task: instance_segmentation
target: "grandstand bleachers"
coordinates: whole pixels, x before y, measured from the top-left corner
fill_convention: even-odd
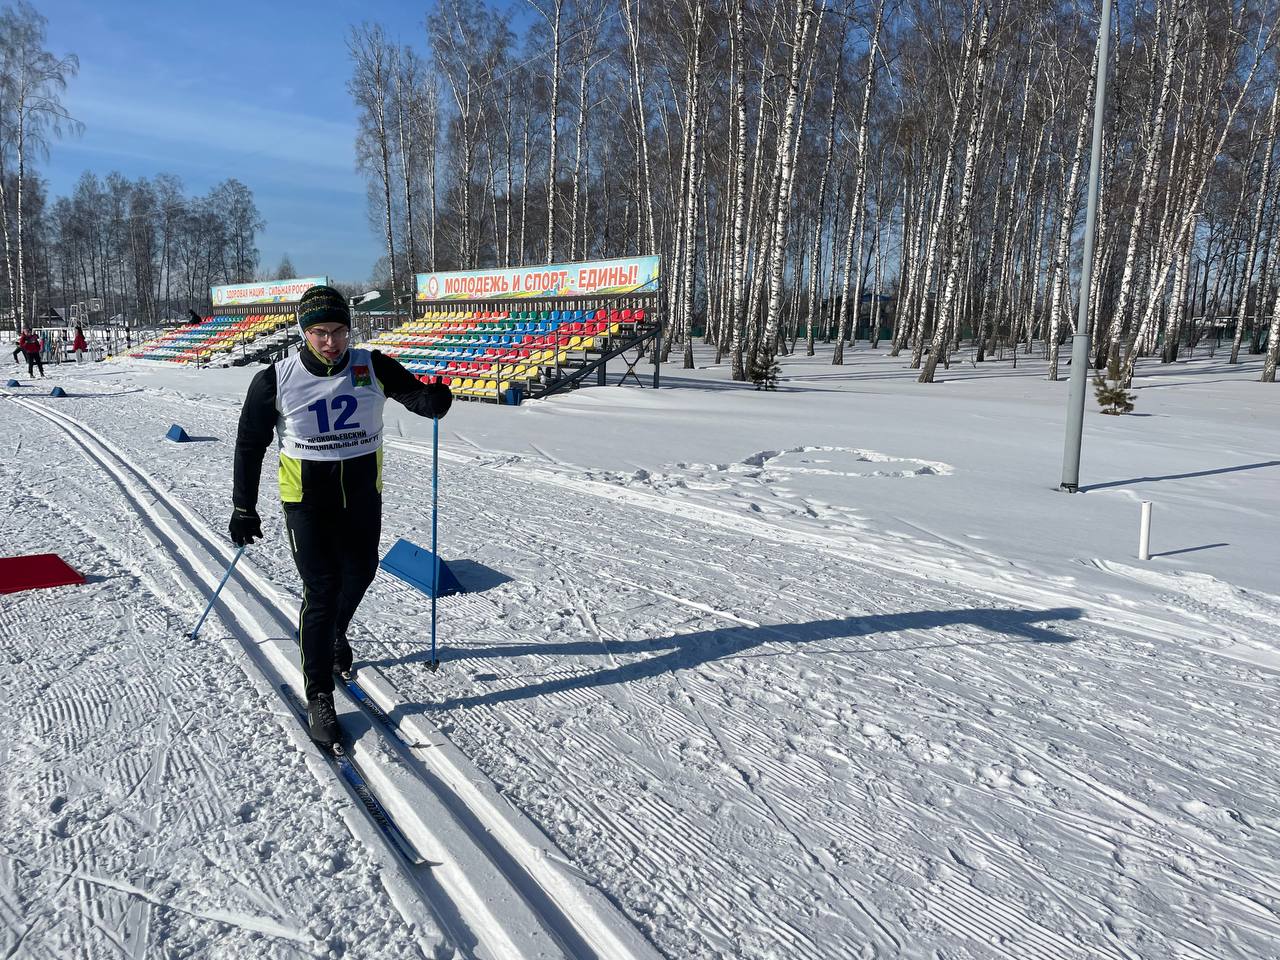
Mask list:
[[[561,367],[569,357],[601,349],[609,338],[626,334],[645,321],[644,309],[490,309],[454,310],[429,310],[424,316],[378,335],[364,345],[395,358],[424,382],[438,379],[450,386],[456,397],[501,402],[509,390],[518,386],[528,393],[531,385],[543,380],[547,371]]]
[[[217,362],[220,354],[227,354],[226,361],[230,362],[230,351],[238,345],[274,335],[294,321],[294,315],[289,313],[204,316],[200,323],[193,323],[177,328],[143,344],[125,354],[131,357],[184,364]]]

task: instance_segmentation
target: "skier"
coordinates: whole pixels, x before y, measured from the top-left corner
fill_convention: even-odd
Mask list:
[[[333,701],[334,673],[349,673],[353,658],[346,634],[356,609],[376,572],[381,521],[383,405],[388,396],[422,417],[443,418],[452,403],[452,392],[442,383],[424,384],[396,361],[375,351],[349,347],[350,311],[342,294],[328,286],[311,286],[297,305],[303,341],[297,352],[259,372],[251,382],[241,414],[235,450],[233,508],[228,534],[238,547],[264,536],[256,508],[263,457],[276,432],[279,439],[279,485],[290,549],[303,584],[303,601],[298,629],[311,735],[321,746],[332,747],[339,735]]]
[[[46,377],[41,356],[43,345],[39,336],[29,329],[25,329],[18,342],[18,347],[22,352],[27,360],[29,377],[34,377],[35,367],[39,367],[41,377]]]
[[[75,354],[77,363],[82,362],[84,354],[87,348],[87,344],[81,324],[76,324],[74,332],[74,337],[72,346]]]

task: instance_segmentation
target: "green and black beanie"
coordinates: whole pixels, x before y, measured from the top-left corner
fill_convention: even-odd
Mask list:
[[[349,307],[345,298],[338,290],[326,285],[317,285],[305,290],[297,306],[299,327],[304,331],[310,326],[321,323],[339,323],[351,326],[351,317]]]

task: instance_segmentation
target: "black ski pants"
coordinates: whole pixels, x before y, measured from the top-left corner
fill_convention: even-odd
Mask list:
[[[42,359],[40,354],[35,352],[23,352],[28,364],[28,377],[34,376],[35,369],[38,365],[41,376],[45,375]]]
[[[307,700],[334,689],[335,642],[345,634],[359,604],[377,572],[382,505],[379,495],[345,507],[317,507],[304,504],[284,504],[284,512],[289,545],[303,584],[303,603],[300,614],[299,639]],[[351,651],[346,645],[336,652],[340,667],[350,667]]]

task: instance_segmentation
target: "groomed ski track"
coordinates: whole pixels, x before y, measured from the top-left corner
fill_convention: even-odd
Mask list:
[[[392,577],[377,577],[352,634],[363,676],[414,744],[438,730],[561,850],[669,958],[768,960],[1078,958],[1244,960],[1270,956],[1280,931],[1274,643],[1280,598],[1163,563],[1127,564],[1125,547],[1065,546],[1061,565],[995,541],[993,523],[958,506],[953,484],[976,466],[936,447],[947,428],[838,446],[867,397],[854,393],[824,438],[786,426],[769,438],[716,419],[677,437],[692,409],[737,416],[691,392],[590,393],[506,412],[464,405],[442,433],[442,552],[503,578],[440,604],[443,669],[423,668],[428,599]],[[210,529],[221,573],[230,447],[245,377],[94,368],[67,400],[32,400],[44,409],[72,411]],[[377,852],[396,880],[403,876],[382,843],[351,842],[331,809],[364,818],[317,758],[316,794],[260,806],[267,826],[323,817],[329,844],[350,858],[316,887],[344,899],[330,917],[402,937],[389,897],[377,890],[366,918],[347,893]],[[106,583],[18,604],[26,617],[51,611],[86,623],[91,603],[141,555],[128,503],[106,488],[67,513],[71,559]],[[58,474],[84,492],[97,474],[48,422],[15,408],[6,435],[28,464],[7,467],[37,526],[58,522]],[[389,404],[385,548],[398,535],[423,544],[430,528],[430,426]],[[296,850],[324,850],[323,840],[248,863],[247,883],[265,896],[235,917],[240,929],[277,930],[272,960],[295,957],[315,940],[342,943],[293,896],[269,897],[299,879]],[[97,876],[147,877],[141,860],[74,847],[46,805],[67,789],[37,790],[42,840],[19,845],[28,858],[87,864]],[[244,676],[222,652],[176,651],[194,671],[214,663],[235,681],[212,709],[237,729],[285,711],[273,689],[246,697]],[[286,589],[296,583],[270,476],[264,476],[266,549],[250,551],[253,571]],[[194,617],[211,578],[181,582],[164,562],[136,609]],[[268,752],[296,789],[313,787],[303,756],[271,725],[247,742]],[[164,817],[159,834],[217,853],[217,839]],[[210,618],[200,639],[241,651],[230,613]],[[98,708],[100,693],[82,670],[57,688]],[[43,893],[74,914],[77,878],[62,893],[19,881],[21,896]],[[268,639],[289,635],[274,601],[255,611]],[[634,461],[587,431],[596,425],[636,446]],[[162,438],[172,421],[210,442],[175,446]],[[405,956],[410,950],[373,951],[374,935],[363,951],[347,936],[347,955]],[[715,453],[695,449],[712,429],[733,434]],[[34,550],[46,537],[11,524],[13,540]],[[837,470],[844,495],[804,477]],[[144,727],[132,753],[143,761],[158,731]],[[196,906],[227,902],[225,883],[208,888]],[[212,799],[233,820],[240,799],[234,791]],[[119,928],[110,913],[76,940]],[[905,489],[929,509],[888,506]],[[1110,476],[1139,476],[1138,465],[1122,460]],[[56,783],[60,757],[37,755]],[[48,944],[48,921],[25,942]],[[166,875],[191,884],[189,863]],[[68,640],[67,630],[48,634],[51,650]],[[0,855],[0,915],[8,881]],[[397,743],[371,741],[395,761]],[[802,439],[836,446],[778,447]]]
[[[535,826],[514,809],[450,742],[422,716],[405,716],[395,691],[375,670],[359,669],[356,680],[396,729],[386,728],[339,683],[334,694],[340,722],[350,741],[350,758],[421,859],[410,863],[380,831],[333,766],[310,741],[282,691],[303,689],[295,648],[289,637],[296,622],[295,603],[254,569],[250,547],[220,595],[214,611],[239,647],[233,653],[256,686],[278,699],[281,726],[306,756],[316,778],[338,780],[352,805],[343,815],[353,835],[377,852],[387,890],[408,925],[436,924],[450,942],[445,954],[485,960],[540,958],[647,960],[660,956],[608,898],[561,856]],[[206,598],[211,595],[233,554],[222,535],[165,491],[143,468],[119,453],[85,423],[34,400],[5,393],[10,402],[53,424],[113,481],[138,514],[159,556],[167,558]]]

